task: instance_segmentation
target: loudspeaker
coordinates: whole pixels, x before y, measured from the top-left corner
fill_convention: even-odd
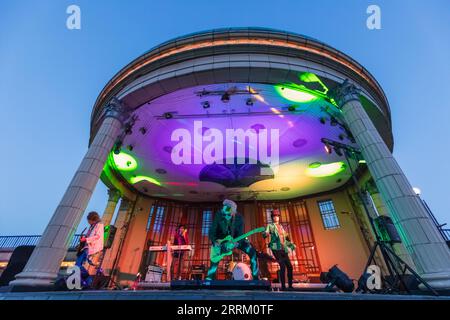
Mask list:
[[[271,291],[271,283],[266,280],[173,280],[170,284],[170,288],[174,290],[196,290],[201,289],[224,290],[262,290]]]
[[[104,248],[107,249],[111,248],[113,243],[114,239],[117,229],[115,226],[111,225],[108,225],[104,227]]]
[[[400,243],[402,242],[398,232],[391,218],[387,216],[380,216],[375,219],[374,220],[377,228],[379,232],[380,239],[384,242],[396,243]]]
[[[0,277],[0,286],[7,286],[11,281],[15,280],[15,276],[23,270],[31,255],[35,247],[36,246],[17,246],[14,250],[9,260],[8,264],[6,268],[3,272]]]

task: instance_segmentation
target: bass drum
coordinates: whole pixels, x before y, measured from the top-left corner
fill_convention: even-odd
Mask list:
[[[244,263],[236,263],[232,271],[233,280],[252,280],[252,275],[250,267],[246,264]]]

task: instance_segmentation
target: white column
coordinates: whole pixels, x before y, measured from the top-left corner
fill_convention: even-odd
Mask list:
[[[120,197],[120,193],[118,190],[110,189],[108,191],[108,201],[105,209],[101,219],[103,223],[105,226],[110,224],[116,208],[118,201]]]
[[[359,99],[360,90],[346,80],[346,81],[331,92],[331,96],[341,108],[343,118],[362,151],[363,156],[390,215],[398,230],[405,246],[412,258],[419,274],[435,289],[450,289],[450,251],[424,207],[420,199],[414,192],[411,185],[386,145],[364,109]]]
[[[16,276],[16,280],[10,282],[10,286],[39,287],[48,287],[53,283],[57,276],[71,240],[81,219],[92,194],[98,181],[108,155],[111,150],[127,116],[124,108],[118,99],[114,98],[105,108],[102,123],[94,139],[69,185],[61,201],[57,207],[41,238],[23,271]]]

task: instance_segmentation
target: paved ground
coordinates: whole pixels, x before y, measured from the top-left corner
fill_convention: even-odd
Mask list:
[[[142,290],[138,291],[93,291],[71,292],[47,292],[19,293],[15,292],[11,293],[0,293],[0,300],[450,300],[450,296],[444,297],[440,297],[416,295],[380,295],[370,294],[313,292],[271,292],[267,291],[207,290]]]

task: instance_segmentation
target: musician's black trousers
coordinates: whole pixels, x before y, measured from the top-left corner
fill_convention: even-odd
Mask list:
[[[287,268],[288,279],[288,283],[289,287],[292,287],[293,277],[293,268],[288,255],[285,251],[286,250],[272,250],[273,254],[277,261],[280,267],[279,274],[279,280],[281,284],[282,288],[285,288],[285,274]]]
[[[237,248],[245,253],[250,257],[250,261],[252,273],[252,276],[254,280],[258,280],[259,278],[259,272],[257,259],[257,255],[256,251],[253,247],[248,240],[243,240],[238,243],[238,244]],[[207,275],[207,279],[215,279],[216,275],[216,273],[219,262],[215,263],[211,262],[211,265],[209,270],[208,271]]]

